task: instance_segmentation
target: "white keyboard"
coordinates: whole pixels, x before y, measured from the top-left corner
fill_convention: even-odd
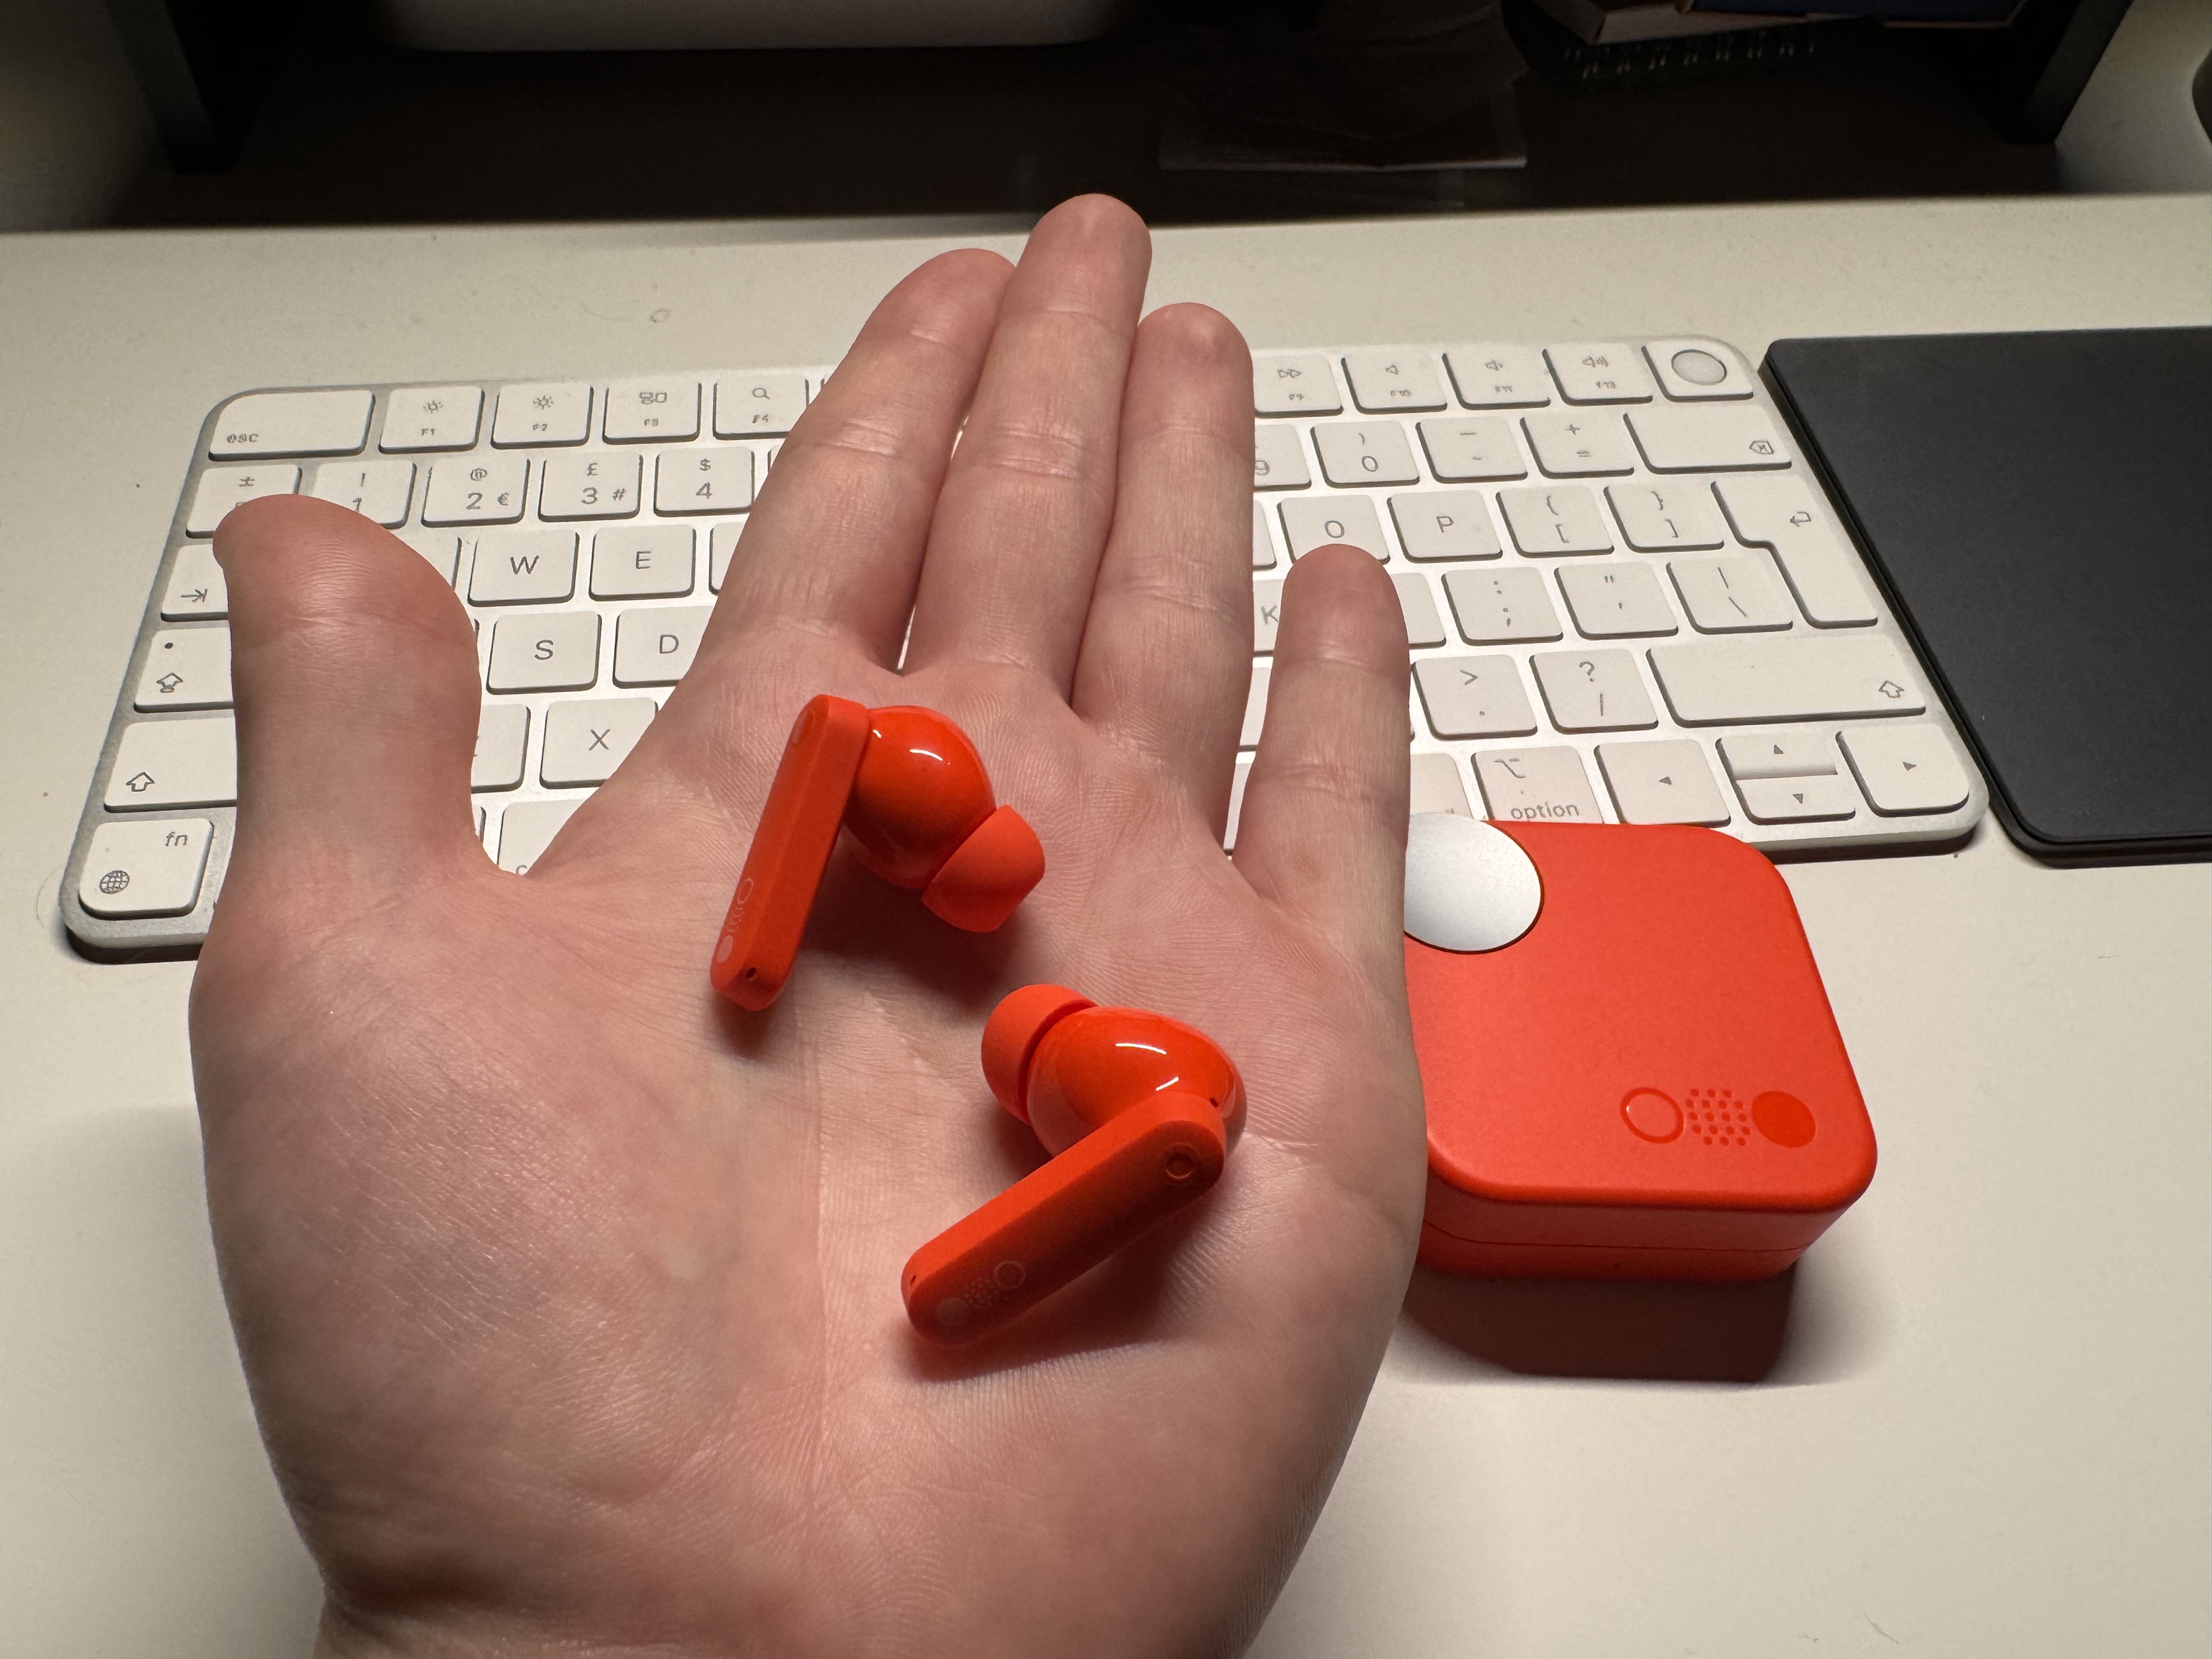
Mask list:
[[[1399,590],[1411,642],[1413,806],[1510,820],[1706,823],[1777,853],[1954,840],[1981,817],[1986,793],[1910,646],[1748,364],[1719,341],[1681,339],[1263,353],[1255,360],[1256,458],[1252,520],[1255,659],[1243,742],[1257,741],[1285,566],[1315,545],[1349,541],[1385,562]],[[477,622],[484,698],[472,781],[486,852],[507,869],[526,869],[578,804],[620,763],[690,662],[759,483],[823,371],[668,374],[606,382],[465,384],[246,392],[210,412],[195,452],[64,880],[69,931],[96,951],[185,948],[202,939],[228,855],[236,780],[224,587],[208,538],[230,506],[264,494],[306,491],[342,502],[397,532],[455,586]]]

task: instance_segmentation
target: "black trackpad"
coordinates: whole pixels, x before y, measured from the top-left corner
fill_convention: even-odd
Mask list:
[[[1993,805],[2014,842],[2040,857],[2090,860],[2201,859],[2212,853],[2212,328],[1779,340],[1766,356],[1766,374],[1990,775]]]

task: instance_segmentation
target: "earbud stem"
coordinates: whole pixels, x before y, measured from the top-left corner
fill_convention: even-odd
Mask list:
[[[836,839],[870,730],[869,712],[862,704],[825,695],[810,700],[793,725],[713,956],[710,974],[717,992],[740,1006],[757,1011],[769,1007],[782,988],[799,947],[810,911]]]
[[[1220,1175],[1227,1149],[1223,1119],[1204,1097],[1170,1090],[1153,1096],[1110,1120],[915,1252],[901,1279],[908,1316],[919,1333],[933,1340],[955,1344],[980,1338],[1077,1278],[1140,1233],[1208,1190]]]

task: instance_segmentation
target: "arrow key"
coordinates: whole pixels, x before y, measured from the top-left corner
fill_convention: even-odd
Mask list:
[[[1758,824],[1843,820],[1855,817],[1858,807],[1857,796],[1850,781],[1838,775],[1739,780],[1735,785],[1748,816]]]
[[[1629,823],[1689,823],[1718,827],[1729,822],[1731,813],[1715,783],[1701,744],[1692,739],[1599,744],[1595,754],[1622,822]]]
[[[1845,729],[1838,734],[1847,758],[1875,812],[1886,817],[1936,814],[1963,807],[1971,794],[1971,777],[1942,730],[1929,725],[1913,725],[1892,727]]]

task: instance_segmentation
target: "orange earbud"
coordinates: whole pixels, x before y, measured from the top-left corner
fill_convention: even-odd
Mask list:
[[[1198,1030],[1164,1016],[1133,1009],[1099,1007],[1066,988],[1036,984],[1010,994],[990,1016],[982,1039],[982,1067],[994,1095],[1053,1154],[1049,1161],[916,1251],[906,1265],[901,1285],[910,1321],[924,1336],[944,1342],[968,1341],[988,1333],[1074,1279],[1214,1185],[1243,1116],[1243,1085],[1228,1056]]]
[[[787,979],[841,824],[853,834],[861,865],[892,884],[920,890],[923,904],[945,921],[969,932],[988,932],[999,927],[1044,874],[1043,850],[1030,825],[1009,807],[996,807],[982,761],[964,733],[944,715],[915,706],[869,709],[848,700],[823,695],[809,701],[794,723],[712,958],[714,988],[733,1003],[757,1011],[772,1004]]]

